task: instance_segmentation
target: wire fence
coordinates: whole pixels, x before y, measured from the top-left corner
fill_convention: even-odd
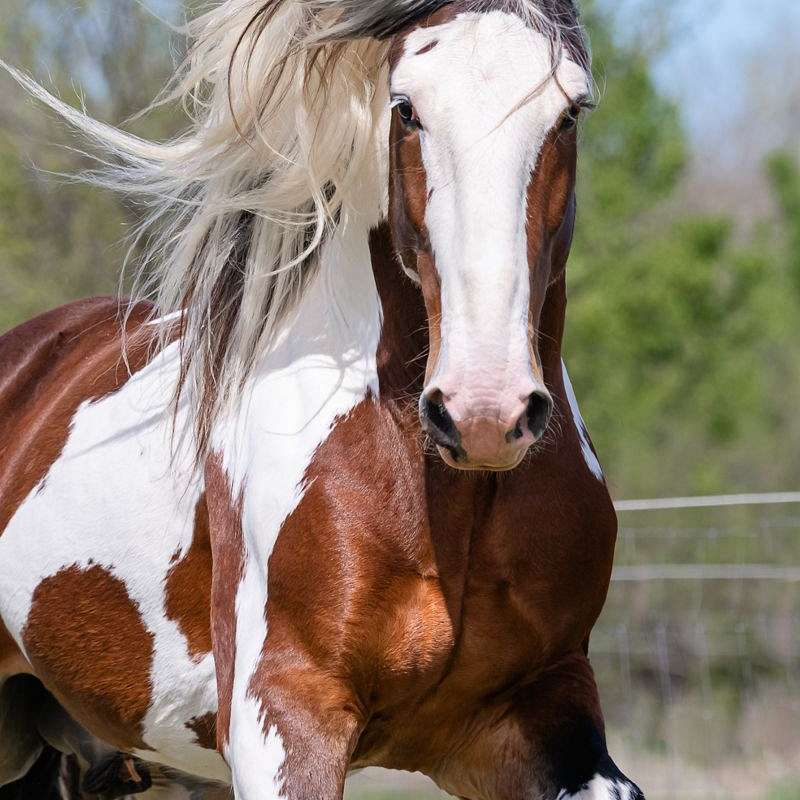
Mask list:
[[[800,492],[653,499],[616,502],[620,523],[616,562],[607,604],[592,637],[591,652],[609,725],[609,737],[629,771],[639,777],[652,800],[681,798],[769,800],[800,800],[800,507]]]

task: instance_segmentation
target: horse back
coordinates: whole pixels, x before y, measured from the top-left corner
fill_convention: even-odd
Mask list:
[[[0,338],[0,452],[5,453],[0,465],[0,532],[4,529],[16,509],[35,485],[46,475],[48,468],[59,455],[67,438],[71,419],[82,402],[97,400],[119,389],[135,371],[143,366],[152,351],[153,337],[134,336],[152,309],[147,303],[135,304],[124,322],[125,302],[109,297],[98,297],[72,303],[43,314],[11,330]]]

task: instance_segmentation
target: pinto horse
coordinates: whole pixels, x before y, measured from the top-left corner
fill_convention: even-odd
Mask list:
[[[155,304],[97,298],[49,312],[0,339],[0,676],[31,674],[79,729],[114,752],[231,785],[237,800],[340,800],[348,770],[372,765],[425,773],[447,792],[472,800],[642,798],[609,756],[587,642],[608,590],[616,532],[614,509],[562,362],[566,264],[575,220],[576,120],[592,93],[587,49],[572,0],[380,0],[228,0],[191,24],[194,45],[175,90],[195,97],[194,129],[168,144],[152,144],[92,121],[11,70],[26,87],[121,160],[115,172],[98,180],[153,197],[153,218],[166,226],[144,260],[154,276]],[[27,731],[33,743],[4,777],[17,778],[37,756],[37,731]]]

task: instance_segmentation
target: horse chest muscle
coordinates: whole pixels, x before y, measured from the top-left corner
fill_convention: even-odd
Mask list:
[[[282,608],[292,608],[303,629],[297,640],[316,642],[313,660],[332,665],[337,674],[354,675],[355,689],[370,711],[353,763],[417,769],[423,764],[433,730],[452,743],[483,713],[489,698],[512,698],[519,687],[532,685],[541,673],[569,653],[580,652],[602,605],[608,584],[615,533],[613,516],[602,484],[581,486],[577,493],[561,483],[560,470],[542,466],[538,490],[529,478],[520,490],[527,499],[524,504],[509,481],[481,489],[475,478],[445,471],[437,464],[427,474],[423,456],[400,438],[390,440],[390,428],[362,420],[336,435],[343,447],[323,450],[337,469],[319,466],[315,481],[281,533],[270,563],[270,594],[278,617]],[[357,465],[353,449],[380,429],[383,444],[363,468]],[[552,502],[562,509],[558,514],[542,513]],[[350,453],[349,465],[333,456]],[[578,500],[583,491],[587,505]]]
[[[572,487],[570,468],[542,463],[519,482],[475,479],[427,462],[414,437],[404,434],[381,404],[369,401],[341,421],[315,455],[305,496],[283,524],[270,560],[270,627],[290,607],[296,620],[282,619],[283,628],[301,625],[297,640],[315,641],[314,659],[337,665],[337,671],[370,678],[374,702],[387,722],[401,717],[405,710],[449,700],[450,708],[467,708],[487,694],[530,679],[561,655],[581,648],[605,598],[616,529],[604,486],[593,477],[583,486]]]

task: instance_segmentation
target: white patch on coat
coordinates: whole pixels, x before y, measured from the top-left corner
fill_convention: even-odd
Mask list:
[[[151,704],[143,721],[143,740],[153,750],[141,754],[143,758],[216,780],[229,780],[229,771],[218,753],[201,748],[185,722],[217,709],[215,666],[211,653],[197,662],[190,653],[185,635],[165,613],[165,581],[175,553],[185,554],[192,542],[195,506],[202,488],[191,476],[184,454],[170,460],[171,411],[169,405],[177,372],[177,345],[170,346],[131,378],[120,390],[96,402],[84,401],[73,417],[65,446],[45,476],[23,501],[0,538],[0,615],[24,652],[21,636],[31,607],[33,593],[41,581],[73,565],[83,570],[99,565],[123,583],[153,641]]]
[[[632,783],[622,780],[610,778],[599,775],[595,775],[584,788],[573,794],[568,793],[563,789],[556,800],[634,800],[640,796]]]
[[[171,460],[171,399],[178,369],[178,345],[173,344],[135,375],[117,392],[97,402],[84,402],[75,413],[63,451],[17,510],[0,539],[0,614],[19,645],[35,589],[42,580],[73,564],[83,569],[98,564],[123,582],[153,640],[152,701],[143,723],[143,739],[152,750],[138,755],[213,780],[230,781],[231,773],[218,753],[201,748],[185,722],[218,709],[213,655],[194,661],[180,627],[166,616],[164,583],[176,551],[180,558],[191,546],[195,505],[203,488],[188,468],[191,446],[186,446]],[[274,725],[265,737],[262,704],[247,691],[266,636],[266,565],[280,528],[306,491],[302,478],[319,445],[327,438],[337,418],[348,413],[370,392],[378,393],[375,357],[380,329],[380,306],[372,273],[366,229],[343,223],[341,232],[326,248],[319,272],[275,348],[256,372],[238,415],[216,432],[215,448],[220,450],[236,496],[244,488],[243,521],[246,554],[245,573],[236,597],[237,648],[228,757],[243,799],[261,795],[268,779],[276,790],[284,749]],[[176,430],[186,421],[181,410]]]
[[[598,480],[604,481],[604,474],[602,468],[589,440],[587,430],[583,419],[581,415],[571,382],[566,367],[562,359],[562,377],[574,424],[578,433],[582,452],[585,462],[590,470]]]
[[[307,488],[303,478],[319,446],[327,439],[337,419],[346,415],[370,393],[378,396],[376,353],[380,331],[380,306],[372,271],[367,232],[358,222],[344,225],[324,250],[320,270],[272,351],[259,366],[237,418],[226,422],[215,436],[213,449],[221,454],[235,496],[244,489],[242,517],[245,551],[245,570],[236,595],[236,646],[229,743],[225,754],[231,766],[238,797],[279,796],[278,773],[285,757],[283,744],[260,701],[249,688],[266,637],[267,565],[282,525],[299,504]]]
[[[570,102],[551,77],[551,42],[516,16],[498,10],[485,13],[462,13],[446,23],[413,31],[406,39],[404,53],[392,72],[391,95],[410,99],[422,126],[419,136],[429,195],[425,220],[441,282],[441,351],[429,385],[438,385],[447,396],[451,388],[439,384],[457,380],[460,393],[470,392],[471,398],[463,402],[471,409],[481,408],[481,400],[507,388],[510,392],[526,374],[532,379],[528,338],[529,276],[526,225],[527,190],[543,144]],[[588,92],[585,70],[564,56],[558,70],[558,82],[573,99]],[[426,52],[418,53],[435,40],[436,46]]]

